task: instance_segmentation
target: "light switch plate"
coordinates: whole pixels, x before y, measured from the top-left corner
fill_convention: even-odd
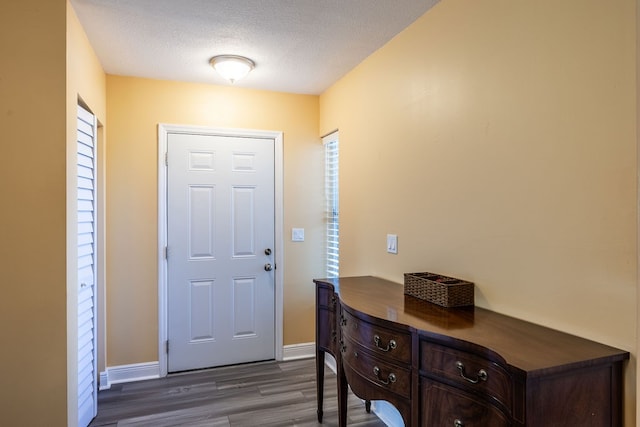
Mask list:
[[[398,252],[398,242],[397,235],[393,234],[388,234],[387,237],[387,251],[388,253],[397,254]]]
[[[300,242],[304,241],[304,228],[292,228],[292,241],[296,242]]]

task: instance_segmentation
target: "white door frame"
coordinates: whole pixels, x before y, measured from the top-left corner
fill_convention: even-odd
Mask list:
[[[274,165],[275,251],[275,309],[275,356],[278,361],[283,360],[283,279],[284,275],[283,250],[284,243],[283,236],[283,133],[278,131],[218,128],[169,124],[159,123],[158,128],[158,257],[158,307],[159,329],[158,352],[159,372],[160,378],[168,375],[168,361],[166,349],[166,344],[168,335],[167,280],[167,261],[165,255],[165,249],[167,242],[167,172],[166,158],[168,133],[199,134],[234,137],[242,137],[274,139]]]

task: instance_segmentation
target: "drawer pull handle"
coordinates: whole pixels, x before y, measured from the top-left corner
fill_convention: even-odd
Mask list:
[[[466,376],[464,364],[461,361],[457,361],[456,364],[457,369],[460,371],[460,376],[469,382],[475,384],[479,382],[480,381],[486,381],[488,377],[487,373],[484,369],[480,369],[477,374],[477,378],[475,379]]]
[[[388,385],[392,383],[395,383],[397,379],[394,373],[390,373],[387,378],[387,380],[380,378],[380,369],[378,366],[374,366],[373,370],[374,374],[379,382],[385,385]]]
[[[395,340],[390,340],[386,347],[381,347],[380,342],[380,338],[377,334],[374,337],[374,342],[377,348],[382,351],[387,352],[397,347],[397,344]]]
[[[455,420],[454,421],[454,427],[464,427],[464,423],[461,420],[457,419]]]

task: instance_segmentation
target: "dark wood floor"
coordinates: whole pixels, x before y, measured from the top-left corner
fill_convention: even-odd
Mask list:
[[[316,417],[316,387],[314,358],[287,362],[269,362],[218,368],[190,373],[170,375],[166,378],[114,385],[109,389],[98,393],[98,415],[90,425],[115,427],[146,426],[162,427],[175,426],[203,427],[250,426],[274,427],[287,426],[321,426],[332,427],[338,425],[336,389],[336,378],[330,369],[325,369],[325,396],[323,424],[318,424]],[[348,425],[356,427],[382,427],[386,426],[373,413],[367,414],[361,400],[350,394],[348,416]]]

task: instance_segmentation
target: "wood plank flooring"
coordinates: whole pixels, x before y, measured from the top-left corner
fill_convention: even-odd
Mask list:
[[[98,415],[89,426],[120,427],[146,426],[163,427],[175,426],[198,427],[220,427],[253,426],[270,427],[293,426],[318,426],[333,427],[338,425],[336,377],[330,369],[325,369],[324,416],[322,425],[317,423],[316,406],[315,358],[285,362],[268,362],[217,368],[196,372],[170,375],[166,378],[114,385],[98,394]],[[349,398],[348,423],[350,427],[382,427],[386,425],[373,414],[367,414],[362,401],[352,394]]]

